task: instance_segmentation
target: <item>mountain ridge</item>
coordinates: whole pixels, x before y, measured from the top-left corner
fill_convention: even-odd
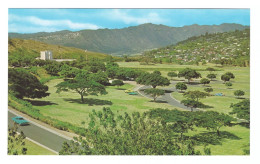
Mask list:
[[[170,45],[186,39],[193,36],[196,36],[207,33],[213,33],[233,31],[238,30],[242,30],[251,27],[232,23],[233,24],[226,23],[219,25],[200,25],[194,24],[181,27],[172,27],[160,24],[159,25],[147,23],[136,26],[132,26],[124,28],[118,29],[105,29],[89,30],[71,31],[65,30],[54,32],[46,33],[48,32],[42,32],[29,34],[9,33],[9,38],[17,38],[35,40],[52,44],[74,47],[86,50],[98,52],[115,55],[121,55],[128,54],[141,53],[146,50],[157,48],[164,46]]]

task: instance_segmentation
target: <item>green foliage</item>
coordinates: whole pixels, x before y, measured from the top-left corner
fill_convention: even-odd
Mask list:
[[[208,73],[207,78],[210,78],[212,81],[215,77],[216,79],[216,74],[209,74]]]
[[[189,91],[184,93],[183,96],[189,99],[196,100],[197,101],[202,98],[206,98],[207,96],[211,96],[207,93],[196,90],[194,91]]]
[[[205,129],[211,130],[215,130],[217,133],[219,137],[220,135],[220,128],[224,126],[232,126],[232,123],[230,122],[237,120],[232,117],[223,113],[219,113],[214,111],[207,111],[205,112],[195,112],[198,114],[196,120],[196,122],[197,126],[207,128]]]
[[[74,67],[72,67],[66,64],[65,64],[63,65],[62,65],[60,69],[61,71],[60,70],[60,75],[61,75],[67,78],[74,78],[80,71],[81,70]]]
[[[241,90],[236,90],[235,92],[234,90],[234,95],[238,97],[239,98],[241,96],[245,95],[245,92]]]
[[[225,74],[221,76],[221,80],[225,82],[224,83],[227,81],[228,81],[232,78],[228,75]]]
[[[168,86],[170,83],[170,81],[166,78],[157,74],[153,73],[149,74],[151,73],[142,73],[136,80],[137,83],[140,84],[146,85],[150,85],[154,88],[156,88],[158,86]]]
[[[165,94],[165,91],[160,89],[152,88],[148,89],[146,89],[145,88],[144,93],[149,95],[153,97],[154,101],[156,101],[156,99],[160,96]]]
[[[211,67],[207,67],[206,70],[207,71],[212,72],[217,70]]]
[[[117,87],[124,85],[124,82],[121,80],[113,80],[111,84],[111,85],[115,86],[119,86]]]
[[[235,114],[238,118],[247,120],[249,123],[250,119],[250,101],[249,99],[245,99],[245,100],[239,102],[235,104],[232,103],[230,107],[231,108],[233,109],[231,113],[230,111],[230,114]]]
[[[161,72],[157,70],[153,71],[154,74],[161,75]]]
[[[76,142],[72,141],[69,143],[64,143],[61,151],[60,152],[61,155],[69,154],[90,155],[191,155],[200,154],[200,152],[195,150],[194,143],[187,138],[183,138],[181,143],[179,143],[175,135],[175,128],[180,133],[189,127],[184,127],[182,131],[180,126],[174,126],[163,123],[160,118],[151,118],[148,113],[143,113],[135,112],[130,115],[126,112],[122,115],[115,116],[115,114],[108,108],[103,108],[103,111],[96,112],[94,109],[89,116],[90,120],[85,140],[81,137],[75,138]]]
[[[96,58],[93,58],[87,61],[87,66],[84,68],[86,69],[93,73],[97,73],[99,71],[105,71],[106,69],[104,62],[103,62],[100,60]]]
[[[226,72],[225,75],[231,76],[229,77],[233,79],[235,78],[234,74],[230,72]]]
[[[15,123],[14,125],[11,129],[11,127],[8,127],[8,155],[26,155],[27,151],[27,149],[25,143],[25,139],[26,137],[22,131],[21,130],[20,134],[17,133],[18,127]]]
[[[211,81],[206,78],[202,78],[200,81],[201,84],[206,85],[204,84],[209,84],[210,82]]]
[[[193,108],[201,107],[204,105],[200,102],[196,101],[192,99],[184,99],[186,100],[182,100],[181,103],[188,107],[191,107],[191,111],[193,111]]]
[[[106,92],[105,87],[101,84],[95,81],[94,80],[93,75],[89,76],[91,75],[84,73],[78,73],[74,79],[67,80],[63,82],[62,82],[55,86],[57,89],[57,93],[64,91],[73,90],[80,94],[82,103],[84,102],[83,96],[91,95],[106,94]]]
[[[230,82],[228,82],[224,84],[228,87],[232,87],[230,86],[234,85]]]
[[[168,72],[167,76],[172,77],[170,78],[177,77],[178,74],[175,72]]]
[[[57,62],[53,61],[50,62],[44,66],[44,67],[48,74],[52,75],[53,76],[58,76],[58,72],[62,71],[61,70],[61,64]]]
[[[187,89],[187,85],[183,82],[178,82],[175,86],[175,88],[178,90],[182,90],[180,91],[185,90]]]
[[[201,74],[190,68],[186,68],[182,70],[178,73],[178,77],[185,77],[183,78],[188,79],[189,84],[191,82],[189,81],[193,78],[197,78],[201,77]]]
[[[204,91],[209,93],[212,92],[213,92],[213,88],[205,88]]]
[[[47,93],[48,89],[48,86],[42,84],[36,77],[29,73],[24,69],[20,68],[15,69],[9,68],[8,71],[8,88],[9,92],[13,93],[17,98],[21,98],[22,99],[23,97],[34,98],[40,98],[45,97],[49,95],[49,93]]]

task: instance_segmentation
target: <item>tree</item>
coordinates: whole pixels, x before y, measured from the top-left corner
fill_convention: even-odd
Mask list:
[[[228,87],[228,88],[232,86],[233,84],[230,82],[228,82],[224,84]]]
[[[154,88],[156,88],[158,86],[168,86],[170,83],[170,81],[166,78],[157,74],[153,73],[149,74],[150,73],[143,73],[143,74],[139,76],[136,80],[137,83],[140,84],[146,85],[150,85]]]
[[[210,82],[211,81],[205,78],[202,78],[200,81],[200,83],[204,85],[205,87],[205,84],[209,84]]]
[[[189,99],[196,100],[197,101],[202,98],[205,98],[210,95],[207,93],[196,90],[194,91],[189,91],[184,93],[183,95]]]
[[[218,136],[220,136],[220,128],[224,126],[230,126],[233,124],[230,122],[237,120],[232,117],[223,113],[219,113],[214,111],[206,111],[204,112],[195,112],[197,113],[196,124],[199,127],[203,127],[209,130],[214,130],[216,131]]]
[[[239,102],[235,104],[232,103],[230,106],[230,108],[234,108],[233,109],[230,113],[231,114],[235,114],[238,118],[248,120],[246,121],[250,122],[250,101],[249,99],[245,99],[245,100]]]
[[[119,87],[120,86],[124,85],[124,82],[121,80],[113,80],[111,84],[111,85]]]
[[[234,74],[230,72],[226,72],[225,75],[231,76],[229,77],[233,79],[235,78]]]
[[[156,98],[160,96],[165,94],[165,91],[160,89],[152,88],[144,90],[144,93],[149,95],[153,97],[154,101],[156,101]]]
[[[62,149],[58,154],[65,155],[73,154],[86,155],[197,155],[201,153],[195,150],[195,146],[189,138],[183,138],[182,146],[181,147],[176,135],[174,127],[170,127],[170,123],[163,123],[161,118],[150,118],[148,112],[134,112],[130,114],[126,112],[123,114],[114,114],[110,108],[102,108],[104,109],[98,112],[94,110],[89,115],[90,120],[84,137],[76,137],[69,143],[65,142],[62,147]]]
[[[104,71],[106,70],[106,66],[105,66],[104,62],[103,62],[100,60],[96,58],[93,58],[87,61],[87,67],[86,65],[85,69],[93,73],[97,73],[99,71]]]
[[[59,71],[61,71],[60,64],[58,62],[52,61],[51,62],[45,65],[44,67],[48,74],[55,76],[57,76]]]
[[[228,82],[230,80],[230,76],[225,74],[221,76],[221,80],[224,81],[225,84],[227,80]]]
[[[157,70],[153,71],[154,74],[161,75],[161,72]]]
[[[89,78],[96,82],[101,84],[105,86],[106,86],[110,85],[108,77],[106,73],[101,71],[96,72],[98,73],[93,73],[89,74]]]
[[[209,93],[212,92],[213,92],[213,88],[205,88],[204,91]]]
[[[81,70],[77,68],[69,66],[70,65],[64,64],[65,65],[61,66],[60,71],[61,69],[60,73],[61,75],[67,78],[75,78],[75,77]]]
[[[83,96],[92,95],[105,94],[106,94],[106,92],[105,87],[101,84],[93,80],[89,75],[90,74],[83,73],[79,73],[81,74],[77,74],[77,76],[73,79],[67,80],[62,82],[55,86],[57,89],[57,91],[55,92],[59,93],[62,91],[66,91],[73,90],[80,94],[82,104],[84,101]]]
[[[182,70],[178,73],[178,77],[185,77],[183,78],[188,79],[188,83],[190,83],[190,80],[193,78],[197,78],[201,77],[201,74],[197,72],[196,71],[189,68],[186,68]]]
[[[186,106],[191,108],[191,111],[193,111],[193,107],[194,108],[198,107],[202,104],[197,101],[189,99],[184,99],[186,100],[183,100],[180,102]]]
[[[245,92],[241,90],[236,90],[235,92],[234,90],[234,95],[238,97],[239,98],[241,96],[245,95]]]
[[[217,71],[213,68],[209,67],[205,69],[210,72],[210,73],[214,71]]]
[[[187,89],[187,85],[186,84],[182,82],[178,82],[175,86],[175,88],[178,90],[182,90],[180,91],[185,90]]]
[[[209,74],[208,73],[207,78],[210,78],[212,81],[215,77],[216,79],[216,74]]]
[[[18,128],[16,124],[15,123],[13,127],[8,127],[8,155],[17,155],[21,154],[26,155],[27,153],[27,149],[25,143],[25,139],[26,137],[23,132],[20,132],[20,134],[17,133],[17,130]]]
[[[171,77],[171,81],[173,78],[173,77],[177,77],[179,75],[177,73],[173,72],[168,72],[167,76]]]
[[[15,69],[9,68],[8,71],[8,90],[16,97],[21,99],[25,97],[30,98],[40,98],[48,96],[51,93],[47,93],[48,89],[48,86],[41,83],[40,82],[37,78],[28,72],[24,69],[20,68]]]

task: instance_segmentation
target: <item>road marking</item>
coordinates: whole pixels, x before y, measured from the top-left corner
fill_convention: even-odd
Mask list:
[[[68,140],[72,140],[73,138],[68,137],[55,131],[45,127],[39,124],[34,122],[29,118],[30,119],[26,118],[27,119],[31,122],[29,123],[31,123],[43,129],[55,134]],[[20,116],[20,115],[13,111],[9,109],[8,110],[8,111],[15,115]]]

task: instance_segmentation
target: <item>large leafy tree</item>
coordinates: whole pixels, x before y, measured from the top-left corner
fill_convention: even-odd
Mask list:
[[[170,82],[167,78],[162,76],[155,73],[150,73],[152,74],[146,73],[144,73],[136,79],[136,82],[139,84],[147,85],[151,85],[154,89],[155,88],[158,86],[167,86],[171,83]]]
[[[248,120],[246,121],[250,122],[250,100],[248,99],[246,99],[242,101],[235,104],[231,104],[230,108],[231,107],[233,109],[231,113],[230,111],[230,114],[235,114],[238,118]]]
[[[211,81],[206,78],[202,78],[200,81],[200,83],[204,85],[205,87],[205,84],[209,84],[210,82]]]
[[[188,79],[188,82],[189,84],[192,78],[197,78],[201,77],[201,74],[190,68],[186,68],[182,70],[178,73],[178,77],[185,77],[183,78]]]
[[[94,81],[93,77],[90,77],[89,74],[85,73],[80,73],[73,79],[67,80],[62,82],[57,85],[56,86],[57,90],[56,92],[58,93],[62,91],[66,91],[73,90],[80,94],[82,104],[84,101],[84,96],[91,95],[106,94],[106,91],[104,85],[101,84],[95,81]]]
[[[245,95],[245,92],[241,90],[236,90],[235,92],[234,90],[234,95],[238,97],[239,98],[241,96]]]
[[[167,76],[171,77],[171,81],[173,78],[173,77],[177,77],[178,74],[174,72],[168,72]]]
[[[182,82],[178,82],[175,87],[177,90],[182,90],[180,91],[185,90],[187,89],[187,85],[186,84]]]
[[[186,92],[183,94],[184,96],[185,97],[189,99],[190,99],[194,100],[199,101],[199,99],[203,98],[207,98],[205,97],[210,96],[208,93],[199,91],[197,90],[193,91],[190,91]]]
[[[156,101],[156,99],[160,96],[164,95],[165,93],[165,91],[161,89],[153,88],[148,89],[144,90],[144,93],[149,95],[153,97],[154,101]]]
[[[48,86],[41,83],[40,82],[37,78],[28,72],[24,69],[20,68],[15,69],[9,68],[8,71],[8,86],[9,92],[12,92],[17,98],[21,98],[21,99],[25,97],[30,98],[40,98],[45,97],[49,95],[50,94],[46,92],[48,91]]]
[[[196,122],[197,126],[206,128],[206,129],[210,130],[214,130],[216,131],[218,136],[220,136],[220,128],[224,126],[232,126],[232,123],[230,122],[237,120],[232,117],[223,113],[219,113],[214,111],[208,111],[204,112],[198,112],[196,118],[197,116],[197,120]]]
[[[191,155],[200,154],[200,152],[195,150],[194,145],[189,139],[183,140],[182,145],[177,140],[175,130],[176,128],[171,126],[164,122],[160,122],[161,118],[150,118],[148,113],[133,112],[131,115],[127,113],[117,115],[117,118],[110,108],[103,108],[103,110],[98,112],[94,110],[89,114],[90,118],[86,133],[85,138],[79,137],[69,143],[64,143],[60,154],[65,155],[73,154],[88,155]],[[186,130],[178,130],[178,133],[182,131]]]

